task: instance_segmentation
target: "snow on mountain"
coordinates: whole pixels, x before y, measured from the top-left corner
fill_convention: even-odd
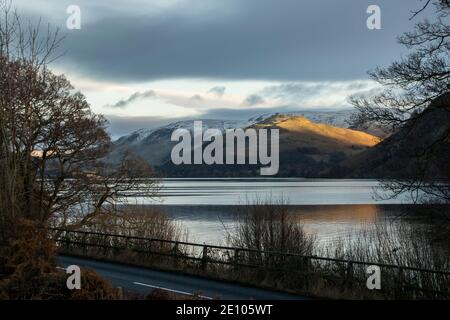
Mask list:
[[[306,110],[302,111],[277,113],[268,113],[256,116],[246,120],[228,120],[206,119],[197,119],[202,121],[204,131],[210,128],[218,129],[224,131],[228,129],[244,128],[278,115],[303,116],[313,122],[326,124],[344,128],[349,128],[349,120],[353,110],[323,111],[313,111]],[[116,144],[121,144],[125,143],[129,145],[138,143],[151,137],[165,136],[177,129],[186,129],[192,132],[194,120],[182,120],[184,121],[179,121],[153,129],[141,129],[120,138],[116,142]]]
[[[184,121],[179,121],[153,129],[140,129],[128,135],[122,137],[118,139],[115,143],[116,145],[127,144],[129,145],[136,144],[149,139],[158,137],[167,136],[170,138],[172,132],[177,129],[186,129],[192,132],[193,128],[194,120],[182,120]],[[246,120],[245,121],[239,120],[227,120],[205,119],[198,119],[194,121],[202,121],[203,130],[212,129],[217,129],[224,131],[228,129],[243,128],[247,127],[255,123],[254,121]]]
[[[354,110],[347,109],[349,110],[327,111],[319,111],[303,110],[290,112],[276,113],[269,113],[257,116],[248,120],[251,122],[260,122],[275,116],[287,115],[288,116],[302,116],[313,122],[325,124],[344,128],[348,128],[350,125],[349,121],[352,114]]]
[[[174,122],[157,128],[147,129],[141,129],[122,137],[115,141],[115,147],[108,157],[110,161],[117,162],[126,150],[132,151],[156,166],[161,165],[169,160],[172,148],[177,142],[171,141],[171,136],[175,129],[186,129],[193,132],[194,119]],[[351,114],[351,110],[333,111],[313,111],[305,110],[280,114],[278,113],[269,113],[256,116],[246,120],[229,120],[207,119],[196,119],[196,122],[202,120],[203,130],[212,129],[218,129],[223,132],[227,129],[245,128],[266,120],[271,122],[271,118],[279,116],[302,116],[315,123],[320,123],[345,128],[349,127],[348,121]]]

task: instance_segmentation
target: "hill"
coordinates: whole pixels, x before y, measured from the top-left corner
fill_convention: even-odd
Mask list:
[[[315,123],[301,116],[276,115],[248,126],[257,130],[262,129],[279,129],[280,135],[280,168],[278,176],[301,177],[325,177],[344,161],[379,143],[381,139],[372,135],[359,131],[322,124]],[[183,165],[175,166],[169,160],[157,168],[167,176],[184,177],[215,177],[258,176],[260,165]]]
[[[412,119],[406,125],[377,145],[354,157],[348,159],[342,163],[341,171],[334,171],[335,176],[365,178],[393,178],[408,179],[417,175],[419,171],[423,171],[424,179],[432,179],[440,177],[447,179],[449,175],[450,165],[450,92],[434,100],[422,113],[412,116]]]

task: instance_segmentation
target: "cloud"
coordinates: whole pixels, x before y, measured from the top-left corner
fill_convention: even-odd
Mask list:
[[[201,93],[186,89],[182,90],[177,90],[173,89],[166,89],[150,90],[142,92],[138,91],[131,94],[128,98],[122,99],[112,104],[108,104],[103,106],[110,109],[127,108],[138,105],[145,106],[146,102],[152,101],[154,105],[164,103],[167,107],[174,106],[191,109],[192,111],[199,112],[199,110],[203,110],[211,108],[232,107],[240,107],[242,102],[243,96],[224,95],[218,96],[217,94]]]
[[[128,99],[120,100],[111,106],[110,104],[110,107],[115,108],[124,108],[136,101],[140,99],[151,98],[149,97],[154,97],[156,96],[155,91],[151,90],[147,90],[149,91],[141,92],[136,92],[127,98]]]
[[[353,79],[366,77],[366,71],[380,65],[386,65],[402,53],[395,37],[410,29],[413,22],[408,20],[413,5],[410,0],[380,0],[376,3],[382,8],[382,30],[368,30],[366,26],[368,0],[334,0],[312,1],[286,0],[276,3],[272,0],[172,0],[170,5],[162,5],[163,1],[147,2],[134,0],[131,5],[115,1],[113,6],[107,1],[78,0],[82,13],[82,30],[70,30],[64,43],[67,54],[57,62],[67,70],[83,72],[99,79],[134,82],[177,78],[252,79],[276,81],[333,80]],[[47,16],[63,27],[65,22],[64,8],[60,4],[53,9],[49,8]],[[38,6],[32,6],[27,10],[31,11]]]
[[[268,109],[283,106],[289,106],[294,109],[303,108],[349,108],[348,97],[354,95],[367,95],[376,93],[381,87],[372,80],[358,80],[353,81],[295,82],[289,82],[277,84],[261,83],[257,86],[251,86],[242,91],[243,84],[234,83],[226,94],[224,90],[212,90],[225,93],[220,96],[214,93],[210,93],[211,89],[206,91],[200,88],[188,88],[182,85],[178,91],[176,85],[170,89],[157,89],[136,91],[127,98],[121,99],[114,103],[106,106],[110,108],[130,108],[140,114],[155,114],[162,115],[160,111],[165,110],[164,114],[171,116],[169,110],[183,110],[191,115],[204,113],[208,110],[221,109],[238,109],[247,108],[251,110],[258,108]]]
[[[208,94],[209,93],[216,95],[217,97],[221,97],[225,94],[226,88],[227,87],[221,86],[215,86],[208,90]]]
[[[143,128],[150,129],[159,127],[185,118],[179,118],[175,117],[173,118],[169,118],[154,116],[140,117],[130,116],[105,115],[109,123],[108,130],[114,140],[120,137],[128,134],[135,131]]]
[[[322,106],[335,107],[344,107],[348,104],[347,101],[348,96],[356,94],[364,94],[373,93],[379,90],[379,85],[370,80],[359,80],[355,81],[340,81],[332,82],[328,81],[320,82],[307,82],[285,83],[278,85],[268,86],[264,88],[257,94],[265,99],[271,99],[279,103],[290,105],[294,105],[306,107],[318,107]]]
[[[204,101],[204,99],[201,95],[197,94],[193,95],[191,98],[193,101],[200,102]]]
[[[255,94],[251,94],[245,99],[243,103],[248,106],[251,106],[264,104],[265,101],[264,98],[259,95]]]

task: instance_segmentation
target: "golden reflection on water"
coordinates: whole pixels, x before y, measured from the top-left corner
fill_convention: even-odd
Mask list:
[[[380,215],[380,208],[378,205],[368,204],[362,205],[324,205],[304,206],[292,208],[292,211],[298,219],[305,223],[310,222],[325,222],[329,223],[336,222],[367,222],[365,223],[375,222]]]
[[[367,204],[361,205],[324,205],[300,206],[291,208],[294,218],[304,226],[304,230],[309,234],[316,235],[319,242],[333,242],[347,237],[351,234],[358,231],[374,227],[377,221],[385,217],[383,207],[378,205]]]

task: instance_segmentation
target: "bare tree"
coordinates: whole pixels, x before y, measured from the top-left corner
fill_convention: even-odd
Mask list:
[[[83,95],[75,90],[65,76],[52,74],[47,65],[57,57],[62,38],[58,29],[42,28],[41,23],[25,25],[9,1],[0,1],[0,204],[0,240],[5,241],[14,236],[16,222],[20,219],[31,220],[44,227],[50,223],[61,226],[80,227],[99,215],[108,213],[109,205],[125,199],[137,193],[152,196],[157,190],[157,179],[148,180],[143,183],[142,178],[155,177],[154,173],[148,164],[130,154],[125,155],[119,165],[112,168],[103,161],[112,146],[110,138],[106,131],[106,118],[93,113]]]
[[[450,197],[448,182],[450,175],[449,169],[450,165],[449,141],[450,133],[450,29],[450,2],[446,0],[433,1],[427,0],[419,10],[413,11],[411,19],[415,18],[426,9],[433,9],[435,13],[435,19],[431,21],[427,19],[417,23],[413,31],[405,33],[397,41],[411,51],[407,56],[385,68],[377,68],[369,73],[370,77],[382,85],[380,93],[370,97],[352,96],[350,100],[357,110],[355,121],[361,123],[374,122],[385,127],[391,127],[394,132],[401,132],[396,137],[395,143],[400,151],[410,158],[407,165],[415,169],[406,172],[395,180],[383,181],[383,187],[391,191],[391,196],[395,196],[406,191],[423,200],[423,194],[427,200],[449,203]],[[432,129],[426,128],[424,124],[432,118],[441,120],[437,122],[428,122]],[[435,131],[422,140],[418,135]]]

